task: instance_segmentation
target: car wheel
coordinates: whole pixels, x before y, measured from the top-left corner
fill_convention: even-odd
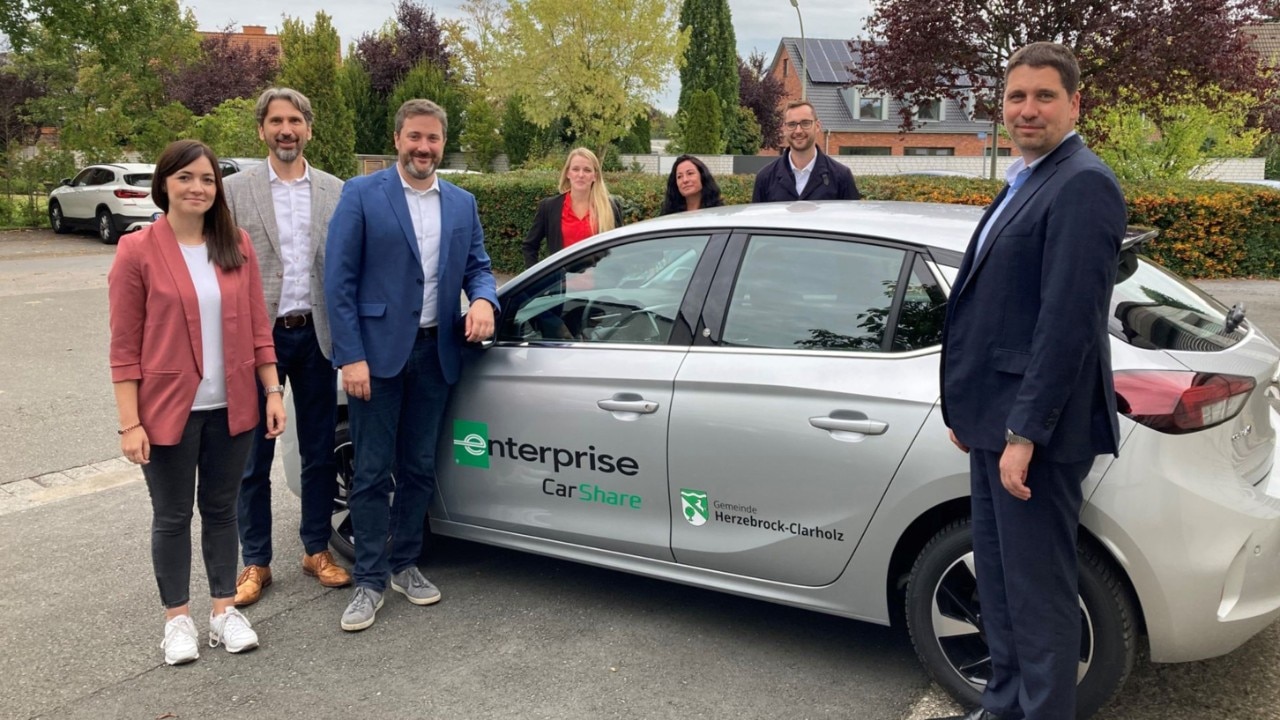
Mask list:
[[[65,219],[59,203],[55,201],[48,203],[48,212],[51,229],[57,234],[65,234],[71,231]]]
[[[354,473],[354,449],[350,436],[349,423],[344,420],[338,423],[335,429],[335,462],[337,470],[338,492],[335,498],[331,518],[331,534],[330,545],[340,555],[354,562],[355,557],[355,541],[348,503],[348,495]],[[425,529],[420,558],[425,559],[432,544],[428,517],[424,525]]]
[[[991,661],[983,629],[975,576],[970,519],[950,523],[932,538],[916,559],[906,587],[906,615],[909,632],[919,658],[932,678],[963,706],[976,707],[991,673]],[[1079,583],[1082,631],[1077,696],[1077,718],[1090,718],[1116,695],[1132,669],[1136,653],[1133,601],[1110,562],[1086,543],[1079,547]]]
[[[116,227],[114,220],[109,210],[104,208],[98,211],[96,218],[97,230],[99,239],[105,244],[116,244],[119,239],[119,232]]]

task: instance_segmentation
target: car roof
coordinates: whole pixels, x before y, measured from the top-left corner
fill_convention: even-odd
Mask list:
[[[857,201],[804,201],[725,206],[663,216],[595,236],[602,241],[643,231],[658,232],[673,230],[725,229],[828,232],[899,241],[963,253],[984,211],[984,207],[952,204],[861,200]]]
[[[122,170],[127,173],[154,173],[155,168],[154,164],[138,163],[100,163],[87,167],[97,167],[110,168]]]

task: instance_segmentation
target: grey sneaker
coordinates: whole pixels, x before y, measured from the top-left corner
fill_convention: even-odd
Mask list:
[[[415,565],[391,576],[390,586],[394,590],[403,594],[413,603],[419,605],[429,605],[438,602],[441,598],[441,593],[421,572]]]
[[[366,629],[374,623],[377,610],[381,608],[383,603],[383,593],[379,592],[367,587],[360,586],[356,588],[353,598],[342,615],[341,626],[343,630],[352,632]]]

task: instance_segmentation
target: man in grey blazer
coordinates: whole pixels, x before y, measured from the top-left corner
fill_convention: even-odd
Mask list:
[[[258,258],[269,316],[274,318],[274,340],[281,383],[291,383],[300,453],[302,505],[300,535],[304,551],[302,570],[328,588],[351,584],[349,572],[335,563],[328,548],[332,507],[337,490],[334,444],[336,413],[336,375],[331,362],[331,342],[322,285],[328,226],[343,187],[342,180],[309,165],[302,154],[312,134],[313,115],[309,99],[290,88],[270,88],[262,93],[255,108],[259,134],[270,150],[267,161],[228,178],[223,186],[236,223],[250,235]],[[239,498],[239,528],[244,568],[237,579],[236,606],[254,604],[271,581],[272,545],[271,541],[270,474],[275,442],[259,427],[244,475]]]

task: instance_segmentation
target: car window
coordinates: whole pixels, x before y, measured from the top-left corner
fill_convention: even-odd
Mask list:
[[[1242,323],[1227,332],[1227,307],[1130,248],[1122,253],[1108,320],[1110,333],[1136,347],[1147,349],[1212,352],[1231,347],[1247,335],[1247,324]]]
[[[103,168],[98,168],[95,172],[89,179],[88,184],[92,186],[96,186],[108,184],[115,180],[115,173],[109,169]]]
[[[220,164],[220,169],[223,176],[225,177],[236,173],[239,168],[230,162],[222,161]]]
[[[945,318],[946,295],[922,258],[916,256],[896,322],[891,348],[896,352],[911,351],[941,344],[943,322]]]
[[[513,341],[664,344],[669,340],[678,310],[694,270],[708,243],[708,234],[646,239],[576,256],[551,269],[504,302],[507,307],[498,340]]]
[[[152,174],[148,173],[139,173],[135,174],[128,174],[124,176],[124,182],[128,185],[143,188],[150,188],[152,181]]]
[[[886,327],[906,253],[901,249],[848,241],[790,237],[756,236],[751,239],[736,282],[727,313],[721,344],[733,346],[785,349],[856,351],[883,351]]]
[[[76,175],[72,181],[71,185],[75,187],[81,187],[89,185],[92,179],[97,172],[97,168],[86,168]]]

